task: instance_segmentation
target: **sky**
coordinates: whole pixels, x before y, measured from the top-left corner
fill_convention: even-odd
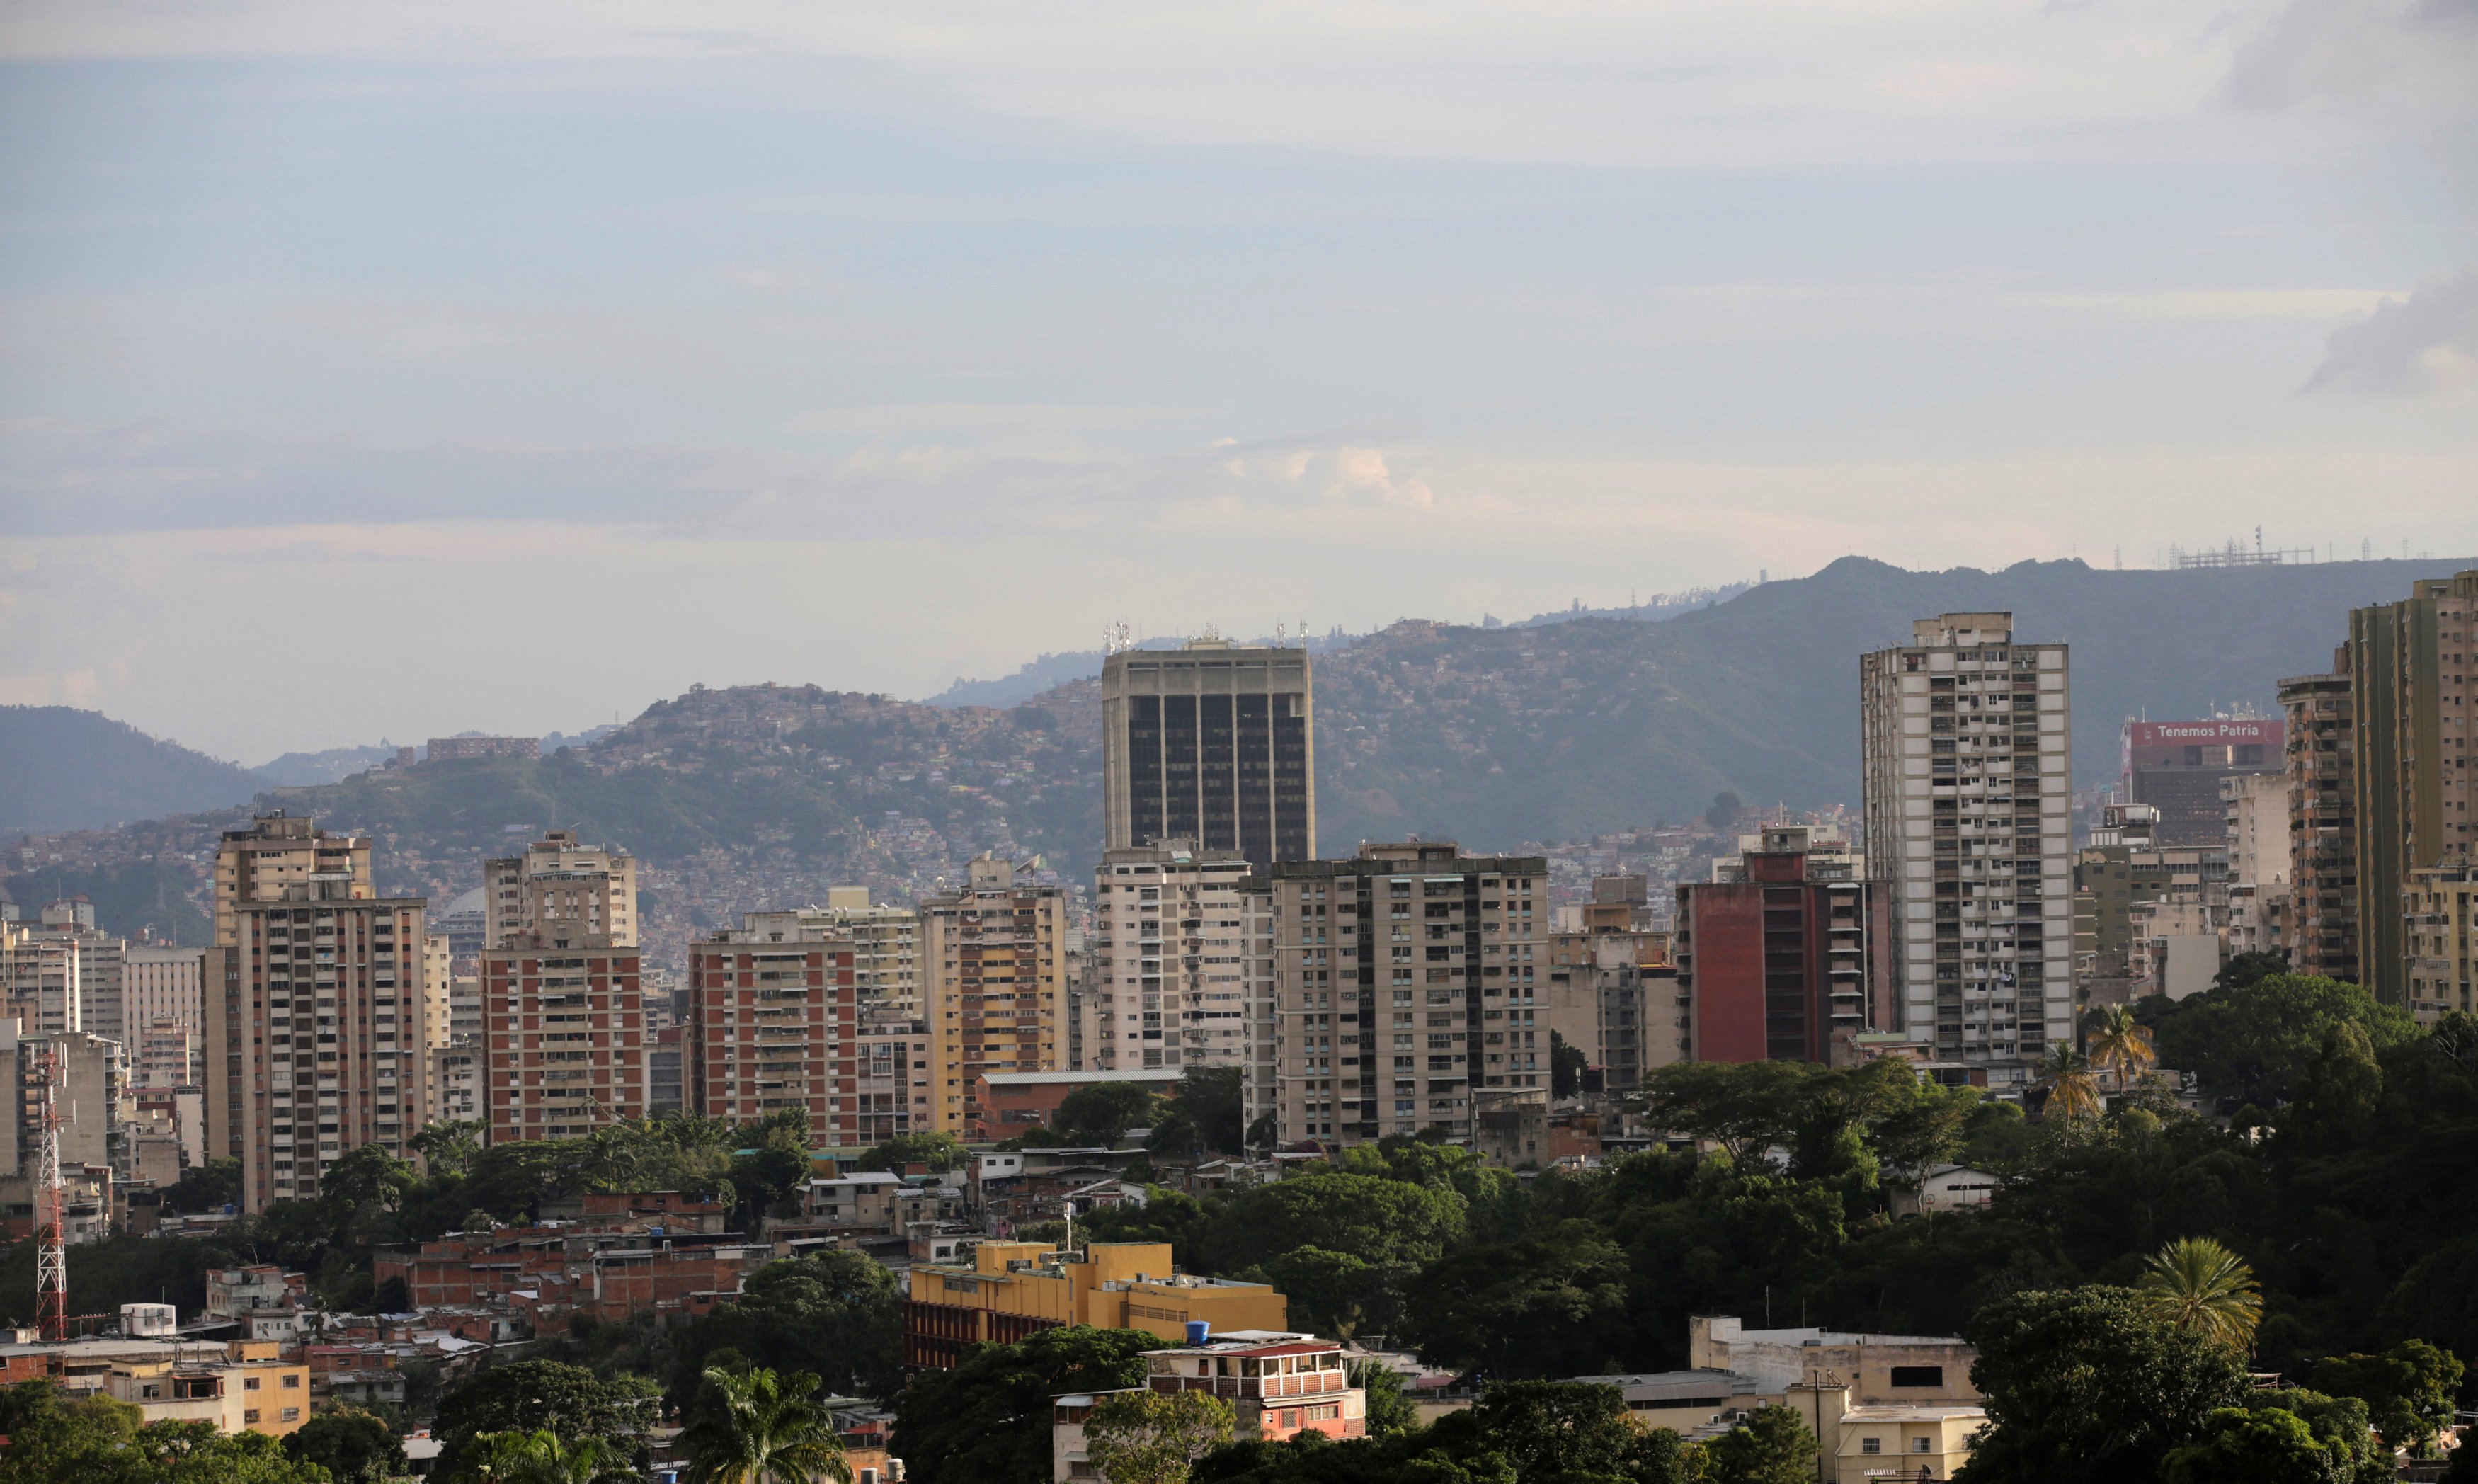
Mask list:
[[[0,0],[0,702],[81,705],[245,764],[284,751],[451,733],[576,731],[687,689],[771,680],[917,696],[1054,651],[1097,647],[1108,623],[1151,635],[1509,616],[1815,568],[1851,552],[1922,568],[2063,558],[2143,566],[2236,538],[2332,554],[2478,554],[2478,0],[1530,0],[908,3],[478,0]]]

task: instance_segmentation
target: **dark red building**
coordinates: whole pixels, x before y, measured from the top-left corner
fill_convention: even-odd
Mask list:
[[[1892,949],[1889,896],[1881,884],[1858,878],[1859,867],[1844,843],[1804,826],[1766,826],[1758,846],[1718,872],[1724,879],[1678,886],[1674,946],[1681,994],[1691,1006],[1690,1054],[1695,1060],[1736,1063],[1761,1060],[1847,1061],[1849,1038],[1890,1026]],[[1846,1044],[1836,1057],[1836,1037]]]

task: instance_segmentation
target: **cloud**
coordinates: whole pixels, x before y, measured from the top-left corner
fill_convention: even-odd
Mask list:
[[[2223,89],[2226,100],[2241,108],[2273,112],[2312,104],[2365,104],[2391,113],[2440,112],[2465,117],[2478,97],[2478,7],[2467,0],[2291,0],[2235,50]]]
[[[2478,381],[2478,267],[2422,283],[2405,299],[2385,298],[2366,317],[2332,332],[2323,360],[2302,389],[2306,391],[2342,390],[2386,395],[2412,395]]]

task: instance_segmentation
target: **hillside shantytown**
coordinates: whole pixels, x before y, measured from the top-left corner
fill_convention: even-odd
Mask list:
[[[2465,1478],[2463,1357],[2478,1352],[2478,1024],[2469,949],[2478,904],[2478,568],[2317,618],[2332,642],[2321,669],[2256,677],[2276,707],[2118,724],[2113,777],[2078,783],[2076,690],[2113,685],[2074,643],[1998,610],[1932,613],[1845,659],[1839,708],[1858,759],[1855,805],[1796,812],[1718,795],[1692,819],[1506,848],[1431,838],[1337,840],[1319,796],[1391,721],[1330,722],[1313,646],[1205,639],[1107,651],[1096,676],[1013,707],[923,720],[890,702],[789,687],[695,692],[549,762],[535,738],[447,737],[243,810],[16,840],[0,912],[7,1108],[0,1479],[63,1477],[115,1457],[148,1479],[592,1478],[1127,1481]],[[999,811],[1068,789],[1095,793],[1075,866],[1023,847]],[[665,825],[611,802],[641,778],[671,791],[721,773],[733,804]],[[1444,658],[1394,669],[1439,737],[1467,736]],[[700,830],[774,844],[771,872],[695,874]],[[868,806],[924,778],[956,802],[913,869],[921,817]],[[798,770],[846,792],[792,809],[752,780]],[[1598,641],[1540,626],[1523,653]],[[876,866],[804,884],[818,860]]]

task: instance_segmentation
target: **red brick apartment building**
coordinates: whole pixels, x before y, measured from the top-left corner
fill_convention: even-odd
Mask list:
[[[750,914],[742,929],[721,931],[690,945],[691,1014],[682,1059],[683,1096],[690,1110],[710,1117],[752,1121],[789,1107],[807,1111],[815,1146],[844,1147],[857,1141],[856,1072],[858,1012],[853,950],[848,941],[798,938],[770,924],[789,914]]]

